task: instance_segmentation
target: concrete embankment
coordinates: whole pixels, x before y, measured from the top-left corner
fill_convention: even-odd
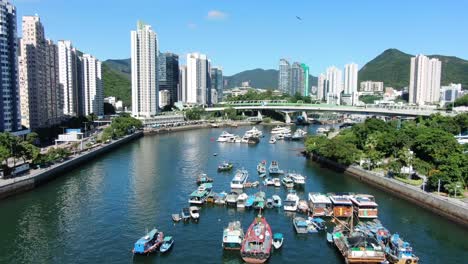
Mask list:
[[[347,167],[325,158],[313,156],[313,160],[344,172],[345,173],[371,185],[397,196],[417,204],[433,212],[456,222],[468,228],[468,206],[465,202],[448,198],[434,194],[426,192],[417,187],[365,170],[357,166],[351,166]]]
[[[15,178],[0,180],[0,199],[2,199],[34,188],[43,183],[51,180],[64,174],[72,169],[113,149],[135,139],[143,136],[143,132],[137,132],[135,133],[114,141],[89,151],[82,153],[67,160],[61,163],[53,165],[47,168],[36,170],[32,170],[29,174]]]

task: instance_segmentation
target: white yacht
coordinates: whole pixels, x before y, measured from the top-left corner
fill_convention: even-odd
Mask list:
[[[295,191],[290,191],[287,196],[285,201],[283,202],[284,210],[287,211],[292,211],[296,212],[299,199],[299,198]]]
[[[278,127],[276,127],[271,130],[271,134],[287,134],[289,133],[290,135],[291,131],[289,127],[276,126]]]
[[[236,137],[235,136],[235,135],[229,133],[225,131],[223,131],[219,137],[218,136],[217,142],[228,142]]]
[[[250,137],[245,135],[244,135],[241,140],[241,143],[248,143]]]
[[[237,143],[241,143],[242,142],[242,138],[241,137],[236,135],[234,139],[234,142]]]
[[[290,179],[292,179],[295,185],[304,185],[305,183],[305,177],[302,175],[298,173],[289,173],[288,175]]]
[[[248,173],[247,170],[243,170],[243,169],[237,171],[233,179],[232,180],[230,185],[231,189],[241,189],[244,187],[244,183],[246,182],[248,177]]]
[[[270,144],[275,144],[277,140],[275,136],[273,135],[272,135],[269,141]]]
[[[248,197],[249,196],[245,193],[240,194],[237,198],[237,208],[245,208],[245,204]]]
[[[330,127],[326,126],[328,127],[319,127],[316,131],[316,133],[321,134],[327,133],[330,132]]]
[[[245,132],[245,136],[250,137],[261,137],[263,135],[262,131],[259,130],[254,126],[252,129]]]

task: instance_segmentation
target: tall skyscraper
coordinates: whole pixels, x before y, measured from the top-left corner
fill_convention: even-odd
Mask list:
[[[279,64],[279,76],[278,87],[279,91],[283,92],[284,93],[289,93],[291,89],[291,67],[289,62],[285,59],[280,59]]]
[[[217,99],[216,97],[216,102],[222,102],[223,98],[224,81],[223,74],[223,69],[220,67],[212,67],[211,70],[211,89],[216,91]],[[214,102],[213,94],[214,96],[213,90],[212,92],[212,99]]]
[[[60,84],[63,90],[63,112],[65,115],[74,116],[79,115],[79,97],[80,89],[79,91],[80,79],[79,68],[77,64],[79,59],[77,57],[77,52],[70,41],[66,40],[61,40],[56,44],[58,45],[59,79]]]
[[[354,63],[350,63],[345,65],[345,71],[344,90],[344,94],[350,96],[351,100],[351,104],[354,105],[357,103],[357,95],[358,75],[358,65]]]
[[[185,65],[181,65],[179,68],[179,101],[186,102],[187,102],[188,91],[187,90],[187,68]]]
[[[320,74],[318,77],[317,94],[317,100],[322,101],[323,101],[326,94],[327,94],[326,87],[326,77],[324,74]]]
[[[300,92],[302,96],[309,96],[309,68],[306,64],[302,63],[301,65],[302,71],[303,69],[302,80],[302,89],[298,92]]]
[[[132,83],[132,115],[136,117],[148,117],[156,115],[158,107],[158,93],[157,89],[158,85],[158,43],[157,36],[150,25],[147,25],[141,22],[138,22],[136,31],[131,31],[131,61]]]
[[[160,76],[159,83],[159,91],[167,90],[169,93],[169,101],[171,105],[178,100],[179,73],[179,58],[177,54],[170,53],[166,52],[167,53],[161,53],[158,59],[159,67],[159,71],[158,75]]]
[[[342,71],[337,68],[334,66],[327,68],[326,77],[326,98],[327,104],[335,104],[339,105],[340,104],[342,88],[343,84],[342,83]]]
[[[101,62],[90,54],[85,54],[82,56],[83,74],[83,114],[86,116],[92,113],[98,116],[104,115],[104,97],[102,81],[101,72]]]
[[[24,16],[22,20],[22,27],[23,37],[20,42],[19,71],[19,80],[21,109],[22,125],[31,129],[35,129],[41,127],[45,127],[59,123],[63,115],[62,100],[58,78],[58,54],[57,47],[51,40],[46,40],[43,26],[38,16]]]
[[[418,55],[415,57],[411,58],[410,80],[409,91],[409,103],[421,105],[428,103],[430,104],[439,102],[440,94],[441,66],[441,62],[437,58],[430,59],[423,55]]]
[[[294,62],[291,68],[291,83],[289,93],[291,95],[293,95],[297,93],[301,93],[303,91],[304,83],[304,71],[300,62]]]
[[[197,53],[188,53],[187,56],[187,103],[206,104],[211,104],[211,88],[210,73],[211,63],[207,56],[203,54]]]
[[[20,102],[19,96],[18,73],[17,35],[17,31],[16,8],[7,0],[0,0],[0,55],[0,68],[1,72],[0,77],[0,132],[13,132],[21,129]]]

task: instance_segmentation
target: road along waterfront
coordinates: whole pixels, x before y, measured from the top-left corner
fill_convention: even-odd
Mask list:
[[[224,252],[221,247],[223,227],[230,221],[240,220],[245,231],[255,216],[253,211],[214,206],[203,206],[199,223],[172,223],[171,215],[187,205],[188,196],[196,187],[195,181],[198,173],[205,172],[214,179],[214,191],[228,191],[233,173],[216,173],[217,165],[224,160],[232,161],[237,168],[243,167],[250,172],[249,180],[259,180],[255,168],[260,160],[278,160],[281,168],[287,170],[295,170],[307,176],[305,188],[297,193],[304,199],[308,192],[345,192],[368,193],[375,196],[379,205],[379,217],[383,224],[393,232],[397,232],[411,243],[422,263],[462,263],[467,259],[468,245],[468,230],[416,205],[363,183],[356,179],[321,167],[315,162],[305,159],[298,151],[303,148],[302,142],[279,141],[275,144],[268,144],[270,126],[262,128],[266,136],[258,145],[236,144],[219,144],[215,140],[223,130],[237,134],[242,134],[251,127],[233,128],[211,128],[148,136],[122,146],[32,191],[0,201],[1,216],[0,221],[0,263],[132,263],[243,263],[238,252]],[[296,263],[305,261],[311,263],[345,263],[334,247],[329,246],[323,233],[301,236],[295,234],[292,224],[291,215],[281,210],[265,210],[265,215],[274,232],[281,232],[286,237],[283,248],[273,253],[268,263]],[[130,251],[135,241],[144,234],[145,229],[158,228],[175,238],[174,249],[168,254],[133,257]],[[262,187],[255,189],[245,189],[248,194],[264,190],[269,197],[276,192],[284,199],[286,193],[284,188]],[[309,126],[309,132],[317,128]]]

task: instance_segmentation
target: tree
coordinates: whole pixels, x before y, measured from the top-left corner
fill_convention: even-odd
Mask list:
[[[225,116],[229,119],[231,120],[235,120],[237,117],[237,110],[232,107],[228,107],[224,109]]]
[[[30,132],[32,133],[27,134],[26,139],[26,141],[30,143],[31,144],[35,145],[37,144],[39,139],[39,135],[35,132]]]
[[[204,108],[197,107],[190,109],[186,110],[185,115],[185,117],[189,120],[200,120],[205,111]]]

